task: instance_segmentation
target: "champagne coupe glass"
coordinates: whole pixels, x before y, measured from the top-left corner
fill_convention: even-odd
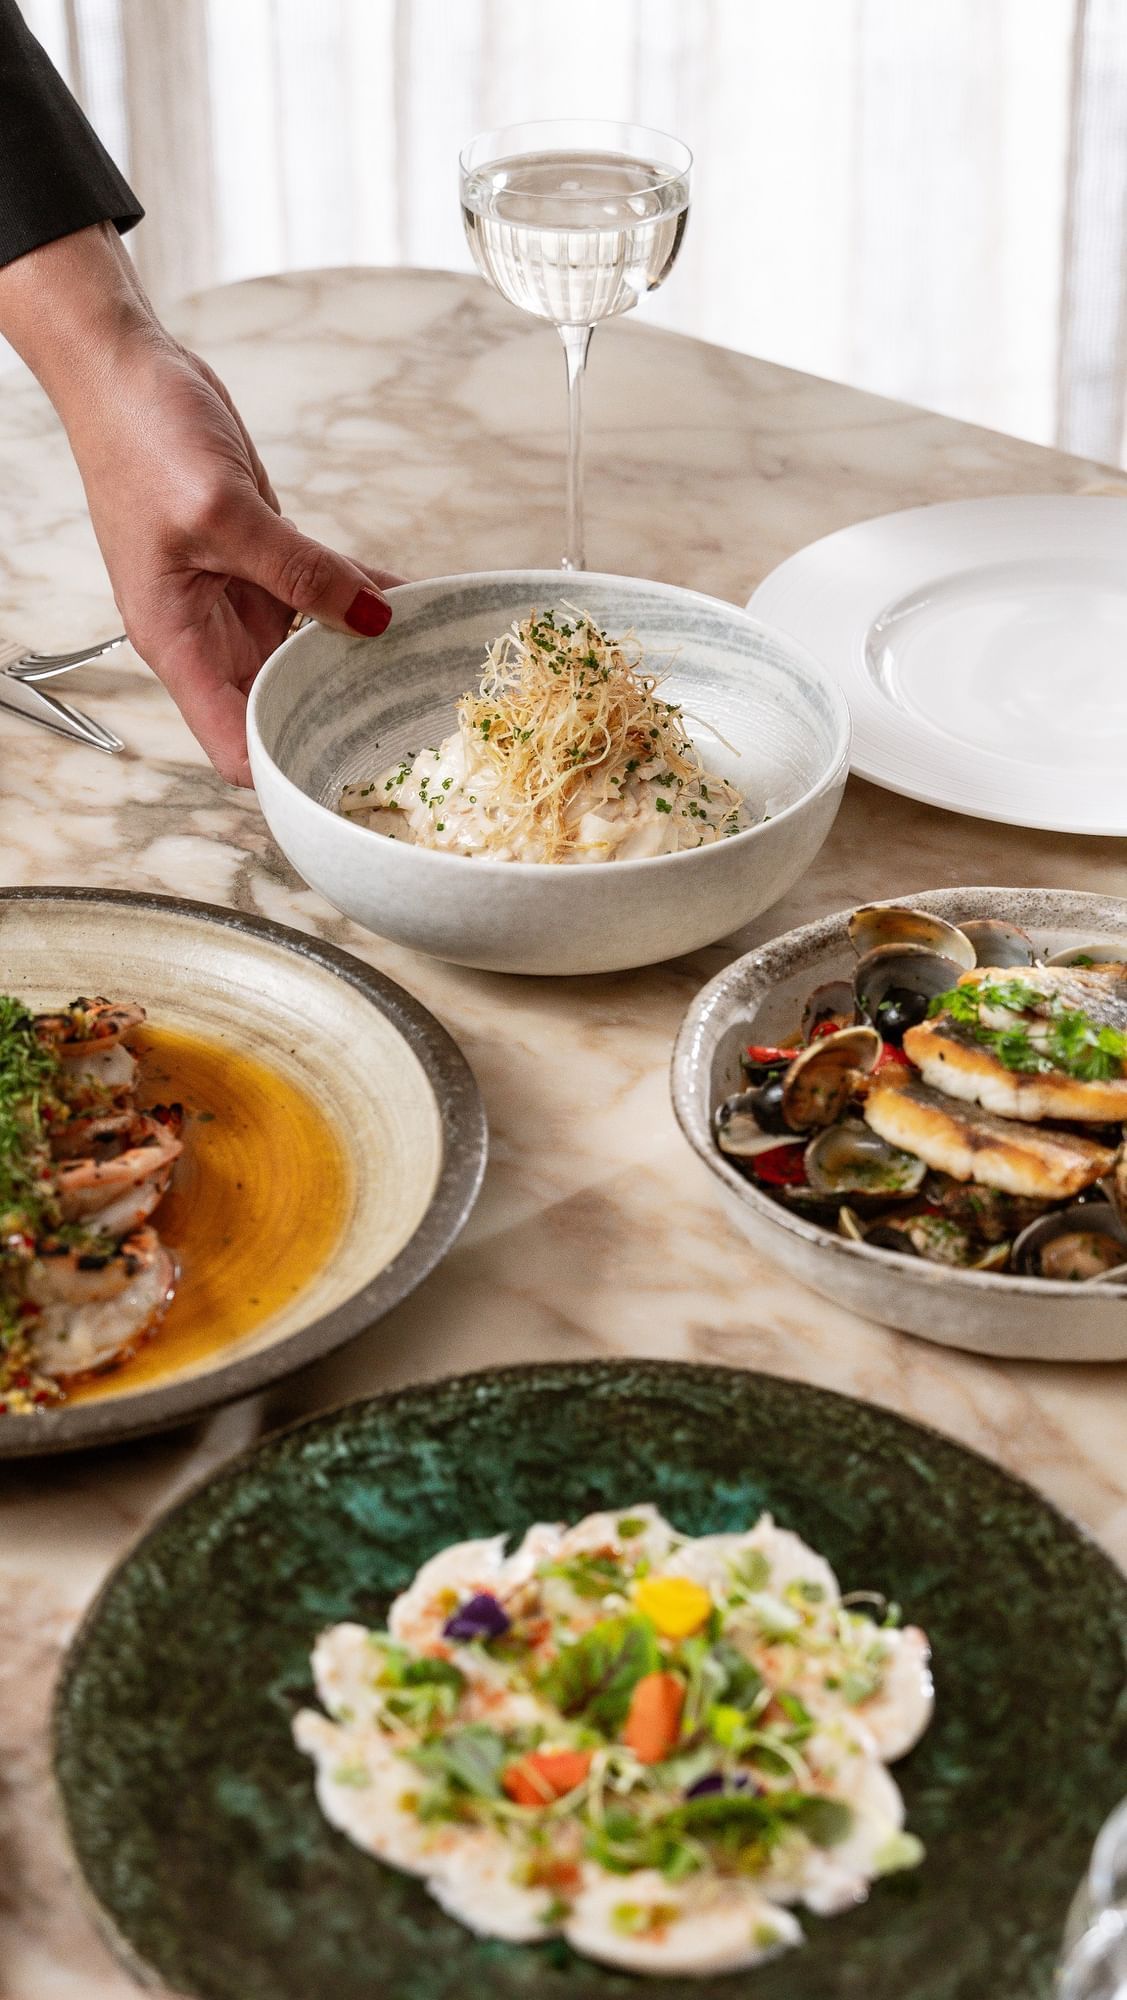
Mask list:
[[[463,221],[473,255],[484,276],[512,304],[559,329],[567,365],[569,418],[566,550],[562,567],[573,571],[585,567],[582,492],[582,388],[588,348],[595,323],[631,309],[643,292],[656,288],[669,273],[680,247],[688,216],[691,152],[679,140],[642,126],[598,120],[553,120],[518,124],[480,134],[462,151],[460,179]]]

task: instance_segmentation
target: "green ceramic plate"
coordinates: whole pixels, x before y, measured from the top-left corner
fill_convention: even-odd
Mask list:
[[[292,1429],[237,1460],[165,1515],[109,1580],[74,1644],[57,1699],[56,1770],[77,1858],[116,1947],[138,1974],[208,2000],[599,2000],[639,1993],[810,2000],[1033,2000],[1045,1995],[1068,1902],[1101,1819],[1127,1785],[1127,1582],[1095,1547],[1031,1490],[948,1440],[878,1409],[794,1383],[738,1371],[643,1362],[562,1365],[488,1373],[358,1404]],[[519,1948],[479,1941],[439,1911],[419,1883],[382,1867],[329,1828],[315,1807],[310,1766],[290,1745],[290,1715],[310,1694],[307,1657],[316,1632],[344,1616],[377,1623],[423,1559],[447,1542],[651,1497],[689,1534],[741,1527],[766,1506],[828,1556],[846,1585],[881,1588],[931,1633],[938,1704],[932,1729],[896,1773],[929,1856],[918,1873],[881,1882],[864,1908],[824,1923],[806,1917],[807,1946],[754,1973],[696,1982],[636,1979],[580,1961],[559,1945]]]

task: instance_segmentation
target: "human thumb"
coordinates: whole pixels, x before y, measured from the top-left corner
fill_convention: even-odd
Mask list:
[[[247,534],[237,562],[228,554],[231,569],[262,587],[282,603],[333,628],[372,637],[384,633],[392,618],[392,609],[382,592],[358,565],[298,531],[293,524],[261,502],[256,504],[252,532]]]

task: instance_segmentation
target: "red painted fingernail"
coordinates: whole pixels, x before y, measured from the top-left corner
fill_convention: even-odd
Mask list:
[[[389,604],[372,590],[362,588],[356,595],[345,614],[345,621],[352,630],[364,636],[379,636],[386,630],[392,619],[392,610]]]

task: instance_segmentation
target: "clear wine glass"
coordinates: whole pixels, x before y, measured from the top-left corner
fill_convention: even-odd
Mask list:
[[[478,135],[465,148],[460,158],[461,213],[471,249],[482,274],[515,306],[557,327],[565,349],[569,408],[566,548],[562,567],[574,571],[585,567],[582,486],[582,387],[590,338],[597,322],[627,311],[667,276],[678,253],[688,217],[691,152],[679,140],[642,126],[598,120],[554,120],[517,124]]]

